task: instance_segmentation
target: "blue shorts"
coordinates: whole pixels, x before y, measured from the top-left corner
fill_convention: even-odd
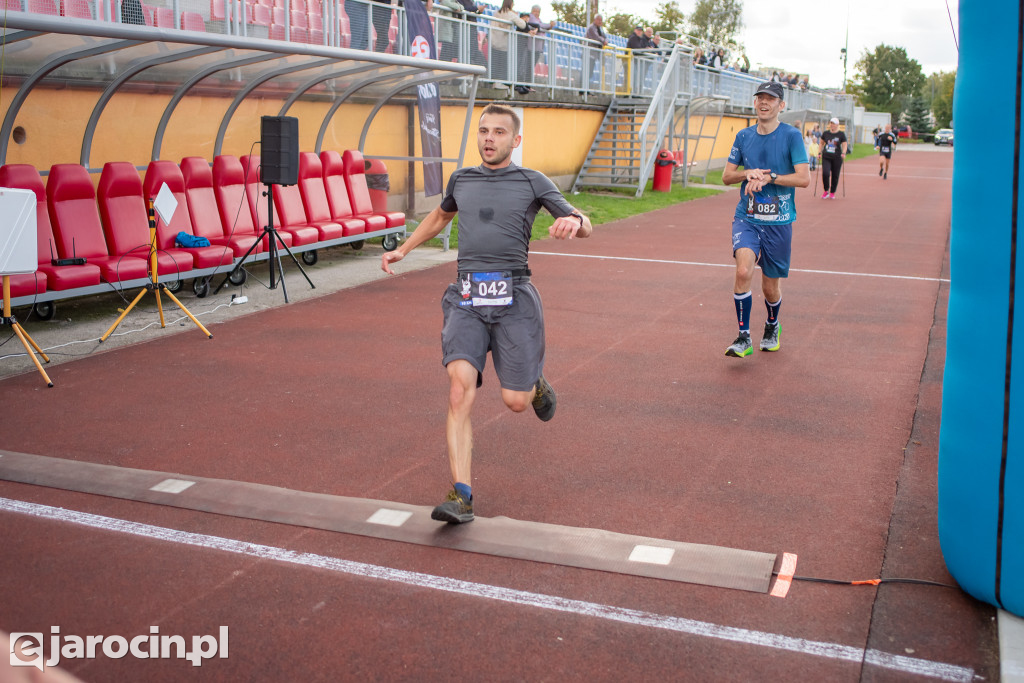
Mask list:
[[[771,278],[788,278],[790,264],[792,233],[792,223],[773,225],[764,225],[751,223],[735,216],[732,227],[733,256],[739,248],[750,248],[755,254],[764,276]]]

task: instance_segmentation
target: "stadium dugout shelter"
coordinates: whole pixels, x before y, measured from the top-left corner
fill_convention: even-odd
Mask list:
[[[202,30],[131,24],[42,13],[7,10],[2,35],[2,124],[0,128],[0,165],[34,165],[45,184],[54,165],[77,163],[89,173],[95,186],[106,163],[128,161],[142,174],[152,161],[201,157],[211,164],[222,155],[257,158],[262,116],[293,116],[299,120],[299,152],[354,152],[404,169],[410,211],[421,170],[416,162],[440,162],[450,169],[462,167],[482,67],[394,54],[307,43]],[[462,95],[455,107],[445,101],[447,148],[438,156],[423,156],[418,139],[421,127],[416,122],[418,89],[436,89],[445,82]],[[15,306],[144,286],[147,278],[127,277],[64,289],[44,288],[11,299]],[[377,237],[390,237],[394,246],[405,225],[368,223],[364,232],[293,246],[299,252]],[[232,269],[221,265],[214,268],[160,273],[159,280],[169,282]],[[252,254],[250,260],[267,259],[266,251]],[[42,245],[39,264],[49,266]],[[457,136],[458,118],[462,118],[462,134]],[[40,197],[40,216],[48,215]],[[120,12],[112,2],[106,12]],[[464,101],[465,117],[457,115]]]

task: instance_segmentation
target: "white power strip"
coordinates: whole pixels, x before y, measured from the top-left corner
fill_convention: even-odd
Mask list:
[[[232,297],[231,304],[233,305],[246,303],[248,300],[247,296],[241,295],[243,296],[237,296],[233,295]]]

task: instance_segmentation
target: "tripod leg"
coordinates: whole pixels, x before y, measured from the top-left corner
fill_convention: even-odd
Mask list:
[[[301,264],[296,258],[293,253],[287,245],[282,240],[281,244],[287,252],[293,261],[302,273],[307,282],[311,288],[315,289],[315,286],[310,279]],[[279,241],[281,239],[278,237]]]
[[[159,314],[161,329],[165,328],[166,324],[160,294],[160,289],[158,286],[155,291],[156,302]]]
[[[143,288],[131,303],[121,314],[114,323],[104,334],[100,339],[100,343],[106,340],[121,322],[140,300],[147,290],[146,288]]]
[[[14,323],[12,327],[31,358],[37,369],[46,382],[48,387],[53,387],[53,383],[48,376],[36,356],[32,351],[26,338],[31,339],[21,328],[20,324]],[[32,340],[32,347],[39,351],[42,356],[49,362],[49,360]]]
[[[820,168],[820,164],[819,164],[815,171],[815,179],[814,186],[812,192],[812,196],[816,196],[816,191],[818,176],[818,172]]]
[[[19,328],[21,337],[27,340],[38,355],[42,357],[45,362],[49,363],[50,361],[49,357],[42,350],[25,329],[20,326],[20,324],[14,323]]]
[[[191,319],[194,324],[206,334],[208,338],[212,338],[212,335],[191,313],[170,291],[166,291],[167,294],[176,305]]]

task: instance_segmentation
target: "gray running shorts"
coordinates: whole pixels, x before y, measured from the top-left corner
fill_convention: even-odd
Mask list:
[[[444,322],[442,333],[443,364],[447,366],[452,360],[463,359],[469,361],[478,371],[477,387],[481,384],[488,350],[491,354],[496,373],[502,388],[517,391],[530,391],[542,373],[545,351],[543,311],[540,295],[526,276],[513,279],[513,303],[507,306],[459,306],[462,298],[458,282],[449,285],[442,299]]]

